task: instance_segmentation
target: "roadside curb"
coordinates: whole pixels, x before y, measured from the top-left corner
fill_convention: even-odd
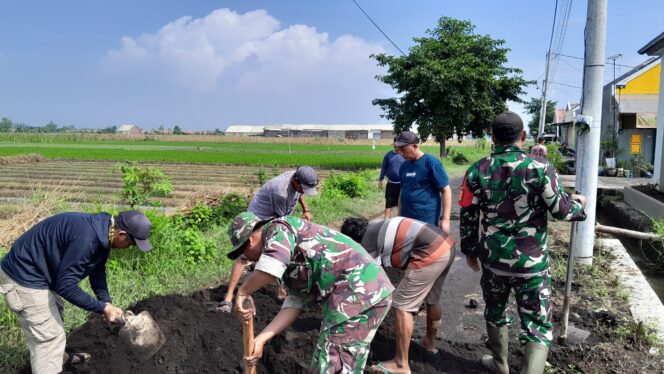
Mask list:
[[[619,239],[600,239],[598,241],[601,247],[609,250],[615,257],[611,262],[611,268],[615,270],[619,275],[622,285],[630,292],[629,305],[631,314],[635,321],[640,321],[653,328],[660,342],[664,342],[664,306],[655,292],[621,243]]]

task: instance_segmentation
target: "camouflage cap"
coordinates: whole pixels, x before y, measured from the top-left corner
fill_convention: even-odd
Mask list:
[[[253,212],[244,212],[236,216],[233,220],[228,229],[228,234],[232,244],[232,250],[227,255],[228,259],[234,260],[242,254],[241,248],[249,238],[253,232],[256,225],[262,222]]]

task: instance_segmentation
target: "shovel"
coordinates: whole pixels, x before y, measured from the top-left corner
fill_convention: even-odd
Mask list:
[[[152,357],[165,343],[166,339],[156,322],[148,311],[141,312],[137,315],[130,311],[126,311],[121,318],[123,325],[118,334],[122,340],[131,347],[136,356],[141,360],[146,360]]]

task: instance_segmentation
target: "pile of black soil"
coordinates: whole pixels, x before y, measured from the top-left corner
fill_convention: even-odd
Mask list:
[[[166,344],[150,359],[141,362],[118,336],[118,327],[106,325],[98,316],[93,318],[68,336],[68,348],[91,353],[93,357],[90,362],[71,369],[68,373],[243,373],[243,342],[241,322],[233,315],[208,310],[213,303],[223,300],[226,286],[218,288],[200,291],[187,296],[175,295],[156,297],[144,300],[131,307],[134,312],[149,311],[158,323],[167,339]],[[654,372],[662,368],[649,365],[648,355],[641,350],[621,344],[610,344],[617,340],[610,327],[616,317],[590,311],[572,309],[572,321],[578,327],[590,330],[592,335],[584,345],[566,346],[554,344],[549,356],[549,362],[563,372]],[[319,336],[320,315],[316,309],[303,314],[294,325],[268,344],[258,368],[258,373],[307,373],[313,351]],[[483,345],[440,340],[436,343],[440,352],[432,354],[411,343],[410,355],[412,372],[421,373],[484,373],[478,359],[490,351]],[[371,346],[370,363],[391,359],[395,350],[394,332],[395,324],[394,315],[391,311],[379,329]],[[276,287],[269,287],[253,295],[258,311],[255,320],[256,334],[278,313],[282,302],[276,297]],[[510,330],[511,339],[509,360],[512,373],[520,372],[524,349],[517,343],[519,328],[516,322]],[[389,271],[395,285],[401,276],[397,271]],[[554,325],[560,326],[560,310],[554,314]]]

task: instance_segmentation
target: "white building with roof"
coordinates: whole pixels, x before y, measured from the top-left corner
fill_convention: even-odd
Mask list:
[[[244,125],[239,126],[235,125],[229,126],[225,133],[229,136],[254,136],[277,137],[297,137],[320,138],[361,139],[391,139],[393,136],[393,129],[392,125],[386,124],[371,124],[367,125],[345,124],[273,124],[271,125],[254,126]]]
[[[130,124],[123,124],[118,127],[116,131],[117,134],[128,135],[133,135],[140,134],[143,132],[142,131],[138,126]]]

